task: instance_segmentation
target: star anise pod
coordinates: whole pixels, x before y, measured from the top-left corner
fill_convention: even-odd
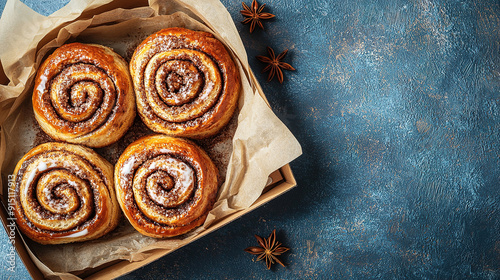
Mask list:
[[[262,56],[255,57],[260,61],[269,64],[261,71],[263,72],[270,71],[268,77],[267,81],[271,81],[276,74],[279,82],[282,83],[283,81],[283,74],[282,69],[294,71],[292,70],[296,70],[290,64],[280,61],[284,58],[288,51],[288,49],[284,51],[277,56],[276,57],[273,48],[267,47],[268,52],[270,57]]]
[[[265,4],[259,7],[259,5],[256,0],[252,0],[251,8],[247,6],[243,1],[242,4],[244,10],[239,11],[246,18],[241,22],[244,24],[250,23],[250,34],[254,31],[256,23],[261,29],[264,29],[264,27],[261,21],[261,20],[265,20],[270,19],[275,17],[276,16],[270,13],[266,13],[262,12],[265,6]]]
[[[281,243],[276,240],[276,230],[274,230],[267,239],[261,237],[257,235],[255,235],[260,247],[254,246],[246,248],[245,251],[249,253],[254,255],[258,255],[257,262],[264,259],[266,263],[267,268],[270,269],[272,264],[278,263],[285,267],[283,263],[277,256],[281,255],[289,250],[289,248],[283,247]]]

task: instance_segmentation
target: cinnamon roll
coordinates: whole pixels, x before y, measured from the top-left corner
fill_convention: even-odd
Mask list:
[[[15,199],[15,213],[16,221],[21,231],[32,240],[44,244],[59,244],[96,239],[111,231],[118,224],[120,212],[113,185],[113,166],[89,148],[71,144],[54,142],[40,145],[32,149],[18,163],[14,172],[14,183],[10,187]]]
[[[141,233],[148,236],[159,238],[170,237],[183,234],[203,224],[214,203],[218,189],[218,174],[217,169],[207,154],[198,146],[187,140],[161,135],[154,135],[141,138],[126,148],[115,166],[115,183],[117,198],[123,212],[132,225]]]
[[[61,46],[57,49],[43,62],[38,70],[32,98],[34,114],[43,131],[56,140],[93,147],[102,147],[113,143],[123,136],[134,120],[135,114],[135,98],[127,64],[124,59],[107,47],[91,44],[72,43]]]
[[[193,138],[204,138],[215,134],[229,121],[235,110],[241,85],[239,74],[234,62],[223,44],[210,33],[189,30],[182,28],[166,28],[148,37],[137,47],[130,61],[130,70],[135,90],[138,111],[144,123],[153,131],[169,135]]]

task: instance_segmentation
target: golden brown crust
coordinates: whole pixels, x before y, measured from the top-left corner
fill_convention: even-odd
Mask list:
[[[161,135],[145,136],[134,142],[123,152],[115,166],[115,185],[118,201],[123,212],[132,225],[141,233],[145,235],[158,238],[170,237],[183,234],[203,224],[215,201],[218,189],[218,170],[206,153],[199,147],[188,140]]]
[[[240,77],[237,67],[223,44],[210,33],[189,30],[182,28],[166,28],[148,37],[137,47],[130,62],[130,70],[134,85],[138,111],[144,123],[151,129],[156,132],[174,136],[194,138],[203,138],[216,134],[230,119],[236,108],[241,85]]]
[[[41,65],[38,70],[32,98],[34,113],[37,120],[43,130],[51,137],[56,140],[93,147],[102,147],[113,143],[123,136],[134,120],[135,114],[135,97],[127,63],[109,48],[103,46],[91,44],[71,43],[62,46],[54,51]]]
[[[116,198],[113,183],[113,166],[89,148],[72,144],[51,142],[39,145],[28,152],[18,163],[14,172],[14,183],[10,190],[15,196],[15,215],[18,226],[23,233],[31,239],[42,244],[59,244],[97,239],[115,228],[119,221],[120,211]]]

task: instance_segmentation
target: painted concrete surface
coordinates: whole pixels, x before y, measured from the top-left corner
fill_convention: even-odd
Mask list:
[[[235,21],[249,56],[249,61],[275,112],[297,137],[305,153],[291,164],[298,183],[296,188],[221,229],[163,258],[119,279],[481,279],[500,279],[500,131],[500,1],[420,0],[370,1],[266,0],[266,11],[276,14],[276,18],[265,22],[265,30],[257,29],[250,35],[248,25],[241,25],[241,1],[222,0]],[[292,250],[283,257],[286,268],[275,266],[271,271],[242,249],[256,244],[253,234],[266,236],[276,228],[278,239]],[[272,46],[277,53],[289,48],[285,61],[293,65],[298,71],[285,71],[285,83],[266,82],[267,73],[259,73],[263,66],[254,56],[266,54],[266,46]],[[47,14],[62,6],[66,1],[26,1],[35,10]],[[14,275],[0,267],[0,275],[5,278],[24,280],[27,274],[20,265]],[[6,234],[2,231],[0,243],[6,243]],[[6,255],[6,246],[1,246],[2,257]],[[0,0],[1,8],[6,0]]]

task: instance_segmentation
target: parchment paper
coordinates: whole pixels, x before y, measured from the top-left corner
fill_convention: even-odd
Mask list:
[[[17,161],[36,144],[37,128],[32,115],[30,99],[36,70],[46,55],[62,44],[75,41],[102,44],[110,47],[128,60],[134,48],[147,36],[163,28],[177,26],[210,32],[226,44],[239,66],[243,89],[239,102],[239,110],[224,133],[231,135],[229,139],[215,138],[211,152],[225,154],[226,160],[222,160],[225,181],[221,186],[216,203],[203,226],[188,234],[175,238],[161,240],[143,236],[137,232],[124,220],[117,229],[104,237],[93,241],[63,245],[39,245],[29,240],[25,241],[35,262],[47,278],[80,279],[69,272],[79,272],[120,259],[135,261],[143,260],[151,250],[158,249],[172,250],[190,242],[198,233],[203,231],[216,221],[230,214],[248,207],[261,195],[269,174],[301,155],[301,149],[296,139],[276,116],[258,93],[250,78],[250,71],[245,50],[238,33],[230,16],[219,0],[150,0],[148,5],[131,5],[132,1],[96,0],[92,1],[74,0],[62,9],[47,17],[35,13],[18,0],[8,0],[0,22],[0,60],[5,76],[0,72],[0,125],[1,129],[0,156],[0,166],[2,174],[1,198],[5,199],[7,175],[11,174]],[[128,9],[116,8],[123,4]]]

